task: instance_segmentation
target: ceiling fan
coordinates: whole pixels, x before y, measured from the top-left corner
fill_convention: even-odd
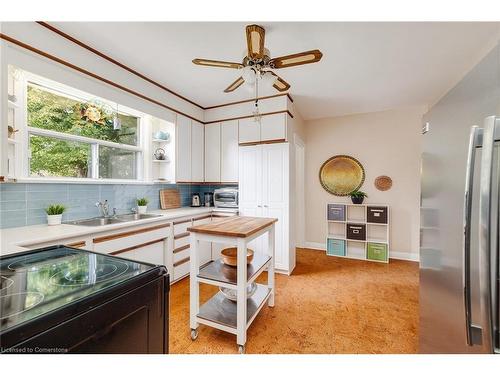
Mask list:
[[[213,67],[229,68],[242,70],[242,75],[239,77],[223,91],[227,93],[234,91],[245,82],[251,85],[256,85],[259,78],[263,84],[271,85],[277,90],[281,92],[287,91],[290,87],[288,83],[273,72],[274,69],[278,69],[317,62],[321,60],[323,54],[317,49],[303,52],[274,58],[271,58],[269,50],[264,46],[265,38],[265,31],[263,27],[254,24],[246,26],[246,32],[247,48],[246,55],[241,63],[202,59],[197,58],[193,60],[194,64]]]

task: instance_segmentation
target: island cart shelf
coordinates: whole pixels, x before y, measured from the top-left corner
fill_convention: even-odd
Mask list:
[[[191,232],[190,261],[190,319],[191,337],[194,341],[198,335],[198,325],[202,324],[237,335],[238,352],[245,353],[246,331],[266,302],[270,307],[274,306],[274,274],[275,224],[278,219],[270,218],[244,217],[237,217],[220,218],[210,223],[187,228]],[[217,242],[237,247],[237,267],[226,266],[221,259],[214,260],[200,268],[198,250],[200,241]],[[199,300],[199,283],[203,283],[236,290],[237,292],[237,302],[230,301],[220,292],[216,293],[213,297],[200,307]],[[268,235],[268,245],[267,254],[255,253],[252,262],[247,265],[246,261],[247,243],[267,233]],[[247,298],[247,287],[266,269],[268,273],[267,285],[257,284],[257,289],[251,298]]]

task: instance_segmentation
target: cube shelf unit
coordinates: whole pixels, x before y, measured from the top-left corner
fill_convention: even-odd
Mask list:
[[[390,238],[390,213],[389,206],[381,204],[363,204],[329,203],[326,211],[327,227],[326,250],[328,256],[333,256],[387,263],[389,262]]]

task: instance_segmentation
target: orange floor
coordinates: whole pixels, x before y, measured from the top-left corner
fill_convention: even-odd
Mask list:
[[[385,264],[330,257],[321,251],[297,249],[297,266],[291,276],[277,275],[275,308],[265,306],[248,331],[246,353],[417,353],[418,344],[418,263],[394,260]],[[237,353],[235,336],[206,326],[200,326],[198,339],[191,342],[189,326],[189,278],[172,285],[170,315],[170,353]],[[201,291],[202,302],[206,300],[216,292],[217,287],[202,284]]]

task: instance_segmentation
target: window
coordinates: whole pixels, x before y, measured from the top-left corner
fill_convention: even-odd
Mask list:
[[[141,114],[105,100],[35,76],[28,75],[26,82],[27,138],[30,152],[28,164],[28,176],[39,178],[81,178],[104,179],[137,180],[142,176],[142,148],[140,142],[140,134]]]

